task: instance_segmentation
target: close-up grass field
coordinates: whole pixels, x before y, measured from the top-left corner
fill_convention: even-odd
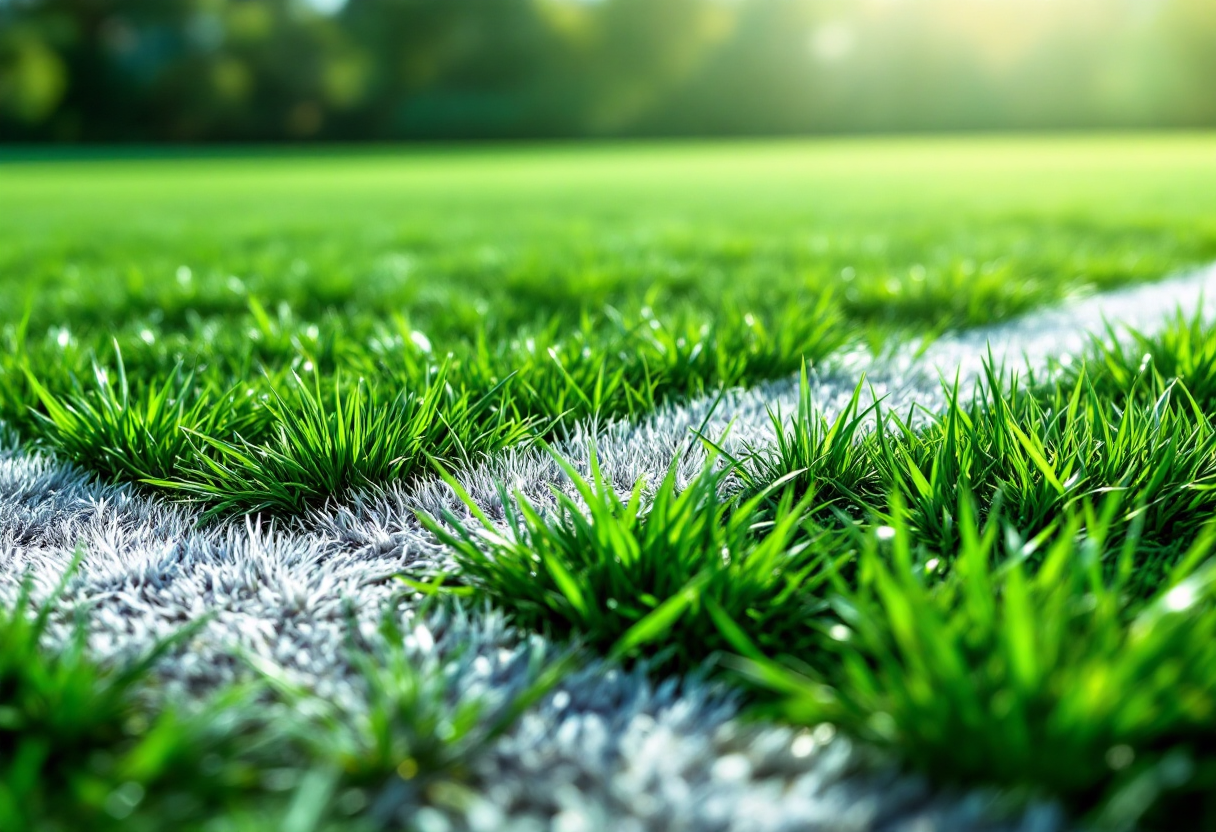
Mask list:
[[[0,830],[796,830],[1172,830],[1216,827],[1216,306],[1216,136],[1205,132],[184,151],[8,150],[0,163]]]
[[[296,512],[343,489],[401,477],[415,469],[420,447],[467,458],[590,416],[636,418],[668,399],[781,377],[846,347],[1003,319],[1078,292],[1159,277],[1216,256],[1216,228],[1206,202],[1216,169],[1206,137],[1157,139],[912,140],[838,143],[573,148],[551,152],[426,151],[267,158],[23,161],[5,167],[4,316],[8,329],[0,414],[30,436],[46,436],[70,458],[126,480],[146,481],[236,508],[278,508]],[[391,410],[394,424],[366,454],[345,440],[377,425]]]

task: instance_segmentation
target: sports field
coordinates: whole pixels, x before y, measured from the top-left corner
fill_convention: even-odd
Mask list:
[[[1176,134],[440,147],[0,156],[0,829],[309,830],[1202,829],[1216,824],[1216,529],[1216,333],[1207,314],[1216,250],[1216,136]]]

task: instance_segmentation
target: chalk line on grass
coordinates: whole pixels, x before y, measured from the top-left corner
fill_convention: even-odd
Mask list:
[[[11,446],[0,452],[0,598],[11,599],[26,574],[44,599],[79,549],[83,560],[57,607],[53,636],[64,640],[75,622],[74,608],[88,608],[89,647],[102,659],[138,654],[206,612],[213,616],[191,641],[161,664],[169,684],[205,690],[242,675],[242,650],[269,658],[329,696],[358,705],[360,694],[343,653],[353,627],[369,633],[386,607],[412,615],[391,575],[443,561],[443,552],[415,520],[417,511],[464,510],[448,487],[437,479],[363,495],[285,526],[236,520],[197,531],[198,512],[120,487],[106,485],[47,455]],[[778,728],[743,727],[729,692],[698,680],[656,682],[595,662],[564,682],[479,761],[479,770],[489,801],[463,823],[490,828],[574,828],[651,829],[897,829],[917,821],[925,828],[989,829],[982,795],[945,795],[912,778],[859,769],[862,753],[838,739],[799,759],[789,755],[790,735]],[[889,408],[939,410],[945,401],[939,380],[957,375],[963,390],[975,384],[989,348],[996,360],[1042,368],[1050,358],[1079,353],[1105,320],[1153,332],[1176,310],[1212,312],[1216,268],[1191,275],[1087,298],[1003,324],[940,338],[917,356],[908,350],[878,361],[861,354],[845,356],[812,376],[815,400],[830,419],[846,404],[862,372]],[[638,422],[580,426],[555,449],[585,470],[592,444],[610,481],[624,489],[642,476],[655,483],[675,457],[685,456],[680,475],[690,478],[701,463],[689,433],[700,425],[735,449],[772,440],[771,407],[792,414],[797,402],[797,378],[663,408]],[[448,634],[439,640],[464,681],[503,695],[521,683],[527,657],[541,642],[511,631],[495,612],[423,621]],[[558,466],[539,448],[515,450],[458,475],[485,512],[502,517],[496,480],[543,501],[564,481]],[[1060,829],[1059,816],[1044,808],[1016,819],[1008,829]]]
[[[944,385],[957,379],[962,391],[975,387],[988,357],[1012,370],[1045,368],[1049,361],[1080,357],[1094,336],[1102,336],[1107,323],[1148,333],[1160,330],[1175,313],[1216,315],[1216,270],[1215,266],[1186,275],[1090,296],[1003,323],[943,336],[920,352],[908,346],[878,360],[862,351],[840,356],[809,375],[813,400],[829,420],[846,407],[864,374],[863,399],[879,396],[887,410],[906,414],[912,407],[939,413],[946,405]],[[553,448],[585,474],[589,472],[590,451],[594,446],[602,472],[617,488],[628,491],[639,478],[656,484],[676,458],[682,458],[679,473],[685,482],[701,469],[704,459],[693,431],[700,429],[732,453],[773,442],[772,411],[795,414],[799,396],[798,375],[749,388],[729,391],[721,398],[710,396],[665,405],[639,422],[583,423]],[[326,535],[349,534],[369,526],[387,535],[412,529],[415,512],[446,504],[458,515],[463,513],[447,486],[434,477],[412,486],[392,485],[380,493],[360,495],[344,505],[312,516],[307,527]],[[502,516],[497,483],[503,483],[539,503],[551,502],[551,486],[568,488],[560,466],[540,448],[511,450],[475,469],[460,472],[458,478],[481,509],[496,519]]]

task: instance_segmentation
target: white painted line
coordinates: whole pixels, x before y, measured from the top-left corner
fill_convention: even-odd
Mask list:
[[[80,546],[85,557],[56,614],[54,636],[66,638],[77,605],[89,608],[90,647],[101,658],[139,653],[205,612],[215,616],[188,645],[163,663],[165,680],[192,690],[211,688],[242,674],[236,651],[257,652],[357,709],[360,697],[342,655],[350,618],[369,631],[397,589],[387,577],[443,556],[415,519],[417,511],[462,510],[449,489],[437,480],[366,495],[283,528],[238,521],[195,532],[195,512],[97,481],[44,455],[13,448],[0,452],[0,598],[11,599],[27,573],[44,598]],[[623,674],[596,664],[568,680],[484,758],[481,772],[492,805],[482,808],[488,828],[534,828],[555,818],[590,829],[890,829],[922,819],[934,828],[983,829],[981,800],[938,795],[912,779],[854,773],[857,755],[840,741],[801,758],[789,756],[790,736],[775,728],[744,728],[734,720],[735,702],[722,690],[695,681],[654,684],[639,673]],[[830,417],[846,403],[862,372],[891,408],[942,407],[941,377],[959,375],[963,389],[975,383],[987,350],[1009,363],[1041,367],[1052,357],[1080,352],[1106,320],[1153,331],[1177,311],[1212,310],[1216,295],[1216,268],[1191,275],[1087,298],[1010,322],[939,339],[918,357],[907,351],[885,360],[849,355],[814,376],[815,400]],[[642,476],[656,482],[711,411],[711,398],[664,407],[636,424],[583,425],[557,448],[584,468],[593,440],[606,473],[622,489]],[[521,683],[528,654],[542,643],[509,631],[495,612],[431,620],[442,652],[458,665],[461,683],[501,694]],[[562,478],[558,467],[539,448],[512,452],[459,476],[485,512],[502,516],[494,481],[502,480],[541,501]],[[798,380],[787,379],[725,396],[707,423],[711,436],[731,425],[728,441],[736,447],[771,439],[770,407],[794,412]],[[1056,830],[1060,818],[1046,808],[1004,828]],[[680,471],[690,477],[702,462],[694,452]]]

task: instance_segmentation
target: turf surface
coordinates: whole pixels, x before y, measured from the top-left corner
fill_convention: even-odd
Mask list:
[[[213,827],[469,824],[543,799],[511,791],[509,769],[539,765],[534,751],[492,768],[536,710],[580,695],[571,678],[604,671],[596,655],[659,678],[702,672],[759,716],[808,727],[788,753],[805,758],[829,725],[943,786],[998,787],[1015,818],[1027,801],[1054,801],[1064,815],[1115,828],[1216,815],[1210,795],[1216,686],[1208,550],[1216,449],[1210,425],[1216,334],[1201,314],[1137,335],[1113,326],[1065,364],[1036,359],[1028,375],[1014,350],[980,376],[902,402],[878,402],[849,370],[866,350],[907,352],[906,341],[1035,311],[1073,295],[1154,279],[1216,258],[1216,143],[1209,136],[943,139],[344,152],[123,159],[12,159],[0,163],[1,414],[22,448],[8,451],[4,542],[11,588],[81,544],[81,582],[37,593],[54,635],[20,625],[32,612],[21,598],[0,629],[18,660],[0,666],[1,819],[12,824],[209,824]],[[245,609],[225,582],[261,584],[297,564],[350,576],[307,578],[308,603],[281,598],[283,616],[320,603],[326,619],[290,623],[309,659],[256,651],[222,673],[189,671],[212,692],[177,717],[153,703],[183,681],[191,634],[152,649],[176,662],[135,664],[88,620],[71,624],[72,586],[111,616],[108,580],[139,596],[192,578],[221,615]],[[471,614],[486,603],[551,647],[523,651],[510,686],[452,690],[459,646],[436,653],[413,623]],[[742,385],[763,411],[766,381],[792,378],[811,365],[796,406],[724,435],[715,393]],[[367,632],[368,608],[349,637],[340,636],[342,592],[371,583],[393,611],[381,632]],[[110,491],[23,455],[38,446],[130,491]],[[626,435],[636,464],[580,455],[597,435],[602,449]],[[824,373],[844,396],[821,415]],[[133,572],[88,574],[113,554]],[[179,750],[214,746],[198,772]],[[727,423],[745,400],[735,393],[718,403]],[[174,552],[171,561],[139,561],[159,545]],[[343,679],[335,707],[321,680]],[[669,473],[636,482],[629,470]]]
[[[407,475],[417,467],[420,442],[454,459],[511,445],[522,430],[590,416],[637,416],[665,399],[786,375],[855,341],[874,343],[900,327],[918,332],[987,322],[1058,299],[1070,291],[1157,277],[1216,255],[1210,192],[1216,169],[1206,137],[629,146],[140,160],[13,162],[5,165],[0,261],[9,352],[0,379],[0,414],[28,436],[45,436],[71,458],[111,477],[154,481],[227,508],[296,511],[327,494]],[[412,425],[384,442],[382,458],[359,462],[332,437],[285,418],[283,410],[307,407],[359,432],[388,417]],[[446,361],[442,407],[453,415],[437,434],[440,392],[424,393]],[[265,466],[249,446],[281,451]],[[50,414],[50,423],[31,417],[31,405]]]

